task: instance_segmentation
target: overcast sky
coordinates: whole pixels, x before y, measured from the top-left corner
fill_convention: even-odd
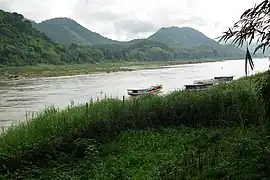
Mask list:
[[[229,26],[239,19],[240,15],[248,8],[253,7],[255,3],[262,2],[259,0],[0,0],[0,8],[6,11],[15,11],[21,13],[27,18],[34,20],[38,22],[51,18],[58,17],[69,17],[73,19],[90,30],[97,32],[104,36],[114,39],[121,40],[128,40],[136,38],[146,37],[162,27],[177,26],[181,27],[186,26],[192,27],[206,34],[208,37],[215,38],[220,35]]]

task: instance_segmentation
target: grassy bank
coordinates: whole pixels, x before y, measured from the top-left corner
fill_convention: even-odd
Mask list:
[[[170,179],[174,180],[183,179],[218,179],[261,179],[261,177],[268,177],[267,171],[269,168],[268,158],[270,154],[266,149],[270,144],[266,137],[268,134],[266,128],[261,127],[249,128],[243,132],[241,128],[225,128],[221,129],[197,128],[189,128],[179,127],[177,128],[168,128],[157,131],[146,130],[144,131],[129,131],[123,132],[115,138],[101,143],[97,143],[87,139],[81,139],[77,142],[85,152],[84,158],[78,158],[66,153],[59,154],[55,160],[49,161],[47,165],[41,167],[33,167],[29,170],[25,171],[21,171],[19,176],[13,173],[7,179],[14,179],[20,177],[23,179],[35,179],[39,178],[46,179],[55,179],[68,180],[73,179],[90,180],[98,180],[105,179],[109,180],[142,179]]]
[[[48,65],[42,64],[34,66],[9,67],[1,68],[0,66],[0,78],[12,78],[33,77],[41,77],[64,76],[77,75],[86,74],[90,74],[98,72],[107,72],[130,71],[142,69],[152,69],[159,68],[162,66],[167,66],[183,64],[197,63],[210,62],[219,61],[216,59],[209,59],[205,60],[195,60],[163,61],[141,62],[117,62],[111,63],[89,64],[84,64],[62,65]]]
[[[267,131],[265,124],[264,111],[252,85],[254,80],[264,74],[260,74],[249,79],[244,79],[225,85],[215,87],[205,92],[175,92],[162,96],[146,96],[124,101],[113,99],[107,99],[94,103],[90,101],[86,105],[76,106],[71,106],[64,110],[60,110],[53,108],[44,111],[36,118],[9,129],[0,139],[0,163],[2,176],[12,179],[19,176],[24,179],[32,179],[41,177],[45,179],[125,179],[129,178],[134,179],[175,179],[181,177],[199,179],[241,179],[245,177],[262,179],[267,176],[267,161],[268,151]]]

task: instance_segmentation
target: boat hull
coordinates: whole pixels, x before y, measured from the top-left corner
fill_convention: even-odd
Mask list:
[[[131,96],[136,96],[150,94],[155,94],[160,93],[163,88],[163,86],[161,85],[157,86],[151,86],[150,88],[137,90],[128,90],[127,94]]]
[[[185,86],[185,90],[188,91],[201,91],[205,90],[214,85],[228,83],[232,81],[234,76],[218,76],[211,79],[201,80],[197,80],[193,81],[193,84],[187,85],[183,85]]]

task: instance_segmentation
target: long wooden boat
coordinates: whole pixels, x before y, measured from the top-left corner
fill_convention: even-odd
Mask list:
[[[212,79],[198,80],[193,81],[193,84],[218,84],[225,83],[229,82],[233,80],[234,76],[217,76]]]
[[[132,96],[136,96],[146,94],[154,94],[159,92],[163,89],[163,85],[154,85],[147,88],[143,89],[127,89],[127,91],[128,95]]]
[[[228,82],[233,80],[234,76],[216,76],[218,77],[214,77],[214,79],[222,82]]]

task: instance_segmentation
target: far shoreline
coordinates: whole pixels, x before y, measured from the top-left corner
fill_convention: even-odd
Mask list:
[[[132,62],[106,62],[98,64],[76,64],[56,65],[40,64],[33,66],[28,66],[8,67],[0,68],[0,80],[10,80],[14,79],[14,80],[26,78],[47,77],[73,76],[78,75],[85,75],[89,74],[102,73],[121,72],[134,71],[146,69],[154,69],[169,68],[169,66],[189,64],[193,64],[215,62],[222,61],[235,60],[239,60],[244,58],[226,58],[222,59],[207,59],[185,60],[163,61],[140,62],[136,61]]]

